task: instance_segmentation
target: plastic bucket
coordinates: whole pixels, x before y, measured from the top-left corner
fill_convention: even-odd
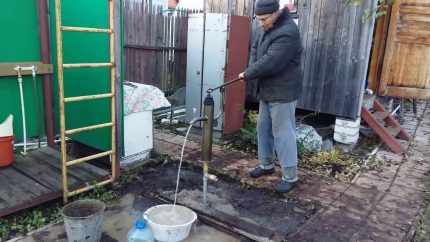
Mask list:
[[[65,228],[66,230],[68,241],[77,242],[96,242],[100,241],[101,236],[103,219],[104,215],[105,205],[102,201],[90,199],[86,199],[72,202],[63,207],[61,212],[63,216]]]
[[[171,242],[180,241],[185,239],[189,236],[193,223],[196,221],[197,217],[196,213],[188,208],[183,206],[168,204],[163,205],[158,205],[150,208],[145,212],[144,217],[147,217],[148,223],[154,235],[154,238],[158,241],[167,242]]]
[[[14,159],[14,135],[6,137],[0,137],[0,167],[11,165]]]

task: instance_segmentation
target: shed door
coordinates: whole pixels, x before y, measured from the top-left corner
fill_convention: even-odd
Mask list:
[[[430,4],[430,0],[396,0],[392,10],[390,25],[387,42],[387,47],[385,55],[381,80],[379,91],[381,95],[419,99],[423,99],[430,98]]]

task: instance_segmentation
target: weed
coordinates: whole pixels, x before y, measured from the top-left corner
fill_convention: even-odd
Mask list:
[[[111,189],[113,187],[109,186],[96,186],[94,189],[82,194],[78,195],[76,200],[87,199],[94,199],[99,200],[105,202],[109,202],[115,198],[116,196],[116,192]]]
[[[134,182],[137,180],[136,175],[132,173],[121,173],[118,180],[115,184],[115,187],[118,188]]]
[[[244,128],[241,129],[242,136],[243,140],[243,142],[249,143],[253,146],[257,146],[257,129],[258,113],[255,111],[250,111],[246,113]]]
[[[59,202],[48,205],[43,205],[36,208],[23,210],[7,217],[0,218],[0,241],[4,241],[14,236],[22,235],[44,226],[48,224],[57,222],[61,220],[60,209],[60,204]]]
[[[428,200],[427,202],[427,206],[422,217],[416,230],[415,236],[413,240],[413,241],[417,241],[430,242],[430,204]],[[430,188],[430,180],[426,182],[426,186],[429,188]]]

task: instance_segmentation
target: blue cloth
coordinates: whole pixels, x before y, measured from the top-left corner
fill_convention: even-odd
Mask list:
[[[297,173],[297,156],[296,133],[295,112],[297,101],[289,102],[268,102],[260,100],[259,111],[259,115],[257,124],[258,146],[258,155],[260,163],[260,167],[264,169],[269,169],[273,167],[273,159],[275,152],[282,168],[283,179],[290,182],[294,182],[298,180]]]

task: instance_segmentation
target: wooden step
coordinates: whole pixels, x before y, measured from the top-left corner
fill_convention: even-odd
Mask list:
[[[383,122],[390,114],[387,112],[381,111],[377,111],[371,114],[380,122]]]
[[[362,108],[361,117],[381,138],[390,148],[394,152],[400,154],[406,152],[406,147],[402,146],[398,139],[409,141],[411,137],[402,127],[395,119],[383,106],[378,100],[375,100],[373,108],[374,112],[371,112],[363,106]]]
[[[397,127],[393,126],[389,126],[387,127],[386,128],[388,133],[394,137],[398,137],[396,136],[402,131],[402,127],[398,126]]]

